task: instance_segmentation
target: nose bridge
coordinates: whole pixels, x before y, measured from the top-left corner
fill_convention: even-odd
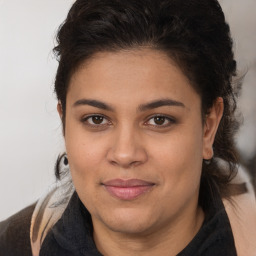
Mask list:
[[[134,152],[136,149],[135,137],[137,136],[136,133],[135,129],[131,126],[133,125],[126,124],[124,124],[120,126],[117,133],[115,147],[116,152],[119,152],[119,154],[127,155],[127,156]]]
[[[125,124],[120,124],[116,129],[115,134],[110,152],[109,159],[111,162],[119,165],[126,168],[132,165],[133,165],[145,162],[145,161],[147,157],[145,147],[144,149],[143,144],[140,139],[140,132],[131,124],[123,123]]]

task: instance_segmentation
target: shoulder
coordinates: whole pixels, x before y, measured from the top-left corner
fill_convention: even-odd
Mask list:
[[[0,256],[19,256],[24,255],[28,256],[31,255],[30,236],[30,227],[31,219],[35,206],[35,204],[29,206],[2,222],[0,222]]]

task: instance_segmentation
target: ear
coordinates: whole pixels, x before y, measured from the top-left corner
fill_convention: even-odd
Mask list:
[[[57,110],[59,114],[61,120],[62,120],[63,114],[62,106],[60,102],[61,101],[58,101],[57,108]]]
[[[64,138],[65,136],[65,121],[63,119],[63,109],[60,101],[58,101],[57,108],[57,110],[59,114],[60,120],[61,118],[62,126],[62,131]]]
[[[207,160],[212,158],[214,154],[213,149],[213,145],[216,133],[223,114],[224,108],[223,98],[219,97],[218,97],[214,103],[212,107],[206,117],[204,125],[203,146],[203,159]]]

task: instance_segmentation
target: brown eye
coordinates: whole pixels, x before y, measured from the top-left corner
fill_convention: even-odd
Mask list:
[[[101,116],[94,116],[91,118],[93,123],[96,124],[101,124],[104,120],[105,119]]]
[[[161,125],[165,124],[166,118],[161,116],[156,116],[158,117],[154,117],[154,123],[157,125]]]
[[[170,126],[176,122],[175,119],[174,119],[170,117],[159,115],[158,115],[151,117],[147,122],[147,124],[153,127],[161,128],[162,126],[162,128]]]
[[[83,119],[82,122],[85,123],[86,123],[92,126],[97,126],[104,125],[108,124],[108,120],[103,116],[99,115],[91,115],[93,116],[89,116]]]

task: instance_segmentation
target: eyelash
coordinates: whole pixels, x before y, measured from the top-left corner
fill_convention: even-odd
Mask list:
[[[158,114],[154,115],[148,118],[146,122],[144,123],[149,123],[150,120],[157,118],[163,118],[165,124],[160,125],[154,124],[147,124],[150,126],[154,128],[159,129],[164,128],[172,126],[171,125],[176,123],[176,121],[173,117],[167,116],[163,114]]]
[[[159,129],[168,127],[176,123],[176,121],[173,117],[167,116],[163,114],[158,114],[148,117],[146,122],[144,122],[144,124],[156,129]],[[81,121],[84,124],[94,129],[101,129],[108,126],[112,124],[111,122],[106,116],[98,114],[94,114],[82,118]],[[163,118],[164,120],[164,124],[158,124],[160,125],[154,124],[149,124],[150,120],[151,120],[156,118]],[[105,123],[96,124],[94,123],[93,125],[93,120],[90,124],[88,120],[92,119],[93,118],[103,118],[104,121],[105,119]],[[156,121],[155,119],[154,122]]]
[[[84,124],[92,128],[96,129],[100,129],[111,124],[111,123],[108,118],[107,119],[104,115],[96,114],[92,114],[94,115],[90,115],[82,118],[81,121]],[[88,119],[97,118],[95,117],[102,118],[107,121],[105,122],[107,123],[101,124],[97,124],[89,123]]]

